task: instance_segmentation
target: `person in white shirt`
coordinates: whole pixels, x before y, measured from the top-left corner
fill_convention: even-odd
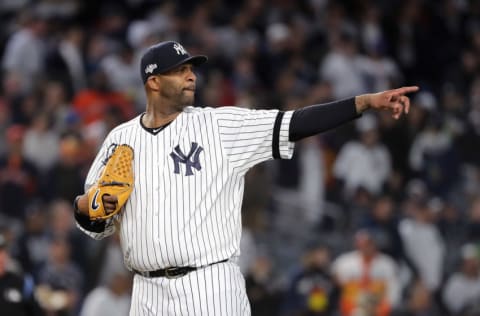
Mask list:
[[[377,128],[377,118],[371,114],[366,114],[356,122],[356,127],[360,135],[360,139],[346,143],[341,149],[334,164],[333,171],[335,177],[343,182],[343,192],[346,197],[350,197],[355,194],[356,190],[360,188],[366,189],[370,193],[375,195],[381,192],[383,186],[391,172],[391,158],[387,148],[379,141],[379,136]]]
[[[480,262],[478,250],[473,244],[467,244],[462,247],[461,252],[462,261],[460,270],[449,277],[446,283],[443,293],[443,298],[444,302],[450,311],[455,314],[462,312],[466,308],[476,302],[480,301]]]
[[[131,300],[130,295],[132,280],[132,276],[125,270],[123,271],[118,271],[111,275],[110,279],[107,284],[103,286],[99,286],[91,291],[87,296],[83,305],[80,316],[98,316],[102,315],[119,316],[127,316],[129,313]]]
[[[419,277],[425,284],[430,291],[434,291],[438,289],[442,280],[445,256],[445,243],[438,229],[434,224],[435,216],[434,209],[425,200],[425,198],[417,198],[419,199],[409,201],[411,209],[410,210],[411,216],[401,220],[399,224],[399,231],[404,247],[406,255],[411,261],[417,271]]]
[[[31,12],[26,14],[23,18],[21,27],[14,33],[10,37],[6,44],[4,55],[2,61],[2,69],[8,73],[14,73],[19,76],[23,92],[28,92],[32,90],[35,83],[43,70],[43,66],[45,55],[45,42],[41,39],[47,29],[46,19],[39,14]]]

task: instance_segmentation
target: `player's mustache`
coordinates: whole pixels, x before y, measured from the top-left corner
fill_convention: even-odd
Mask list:
[[[188,90],[195,91],[196,87],[196,85],[191,85],[186,87],[185,86],[184,90]]]

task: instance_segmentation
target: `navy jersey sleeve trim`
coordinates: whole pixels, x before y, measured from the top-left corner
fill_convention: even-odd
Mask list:
[[[276,117],[274,124],[273,132],[272,147],[273,158],[275,159],[279,159],[281,158],[280,153],[279,139],[280,135],[280,130],[282,119],[284,115],[284,111],[279,111]]]
[[[355,97],[323,104],[317,104],[295,110],[292,116],[289,128],[289,141],[296,141],[337,127],[345,123],[361,116],[361,114],[356,113]]]

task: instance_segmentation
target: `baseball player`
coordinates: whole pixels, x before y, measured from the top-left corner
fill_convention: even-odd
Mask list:
[[[75,199],[75,218],[80,229],[93,238],[100,239],[110,235],[118,228],[126,266],[135,273],[130,315],[250,315],[250,306],[246,295],[244,279],[237,264],[241,231],[241,209],[245,173],[256,164],[272,159],[289,159],[293,153],[295,141],[327,130],[358,117],[367,109],[388,109],[396,119],[409,110],[410,102],[405,94],[417,91],[419,87],[405,87],[374,94],[366,94],[331,103],[306,107],[295,111],[263,110],[252,110],[234,107],[202,108],[193,107],[196,82],[194,67],[207,62],[207,56],[192,56],[178,42],[168,41],[151,46],[141,58],[141,73],[147,97],[146,112],[116,127],[106,138],[88,173],[85,184],[86,192]],[[127,145],[133,149],[133,190],[118,214],[107,219],[92,219],[92,213],[101,205],[107,213],[118,208],[119,199],[113,194],[92,194],[91,186],[95,186],[113,148],[118,145]]]

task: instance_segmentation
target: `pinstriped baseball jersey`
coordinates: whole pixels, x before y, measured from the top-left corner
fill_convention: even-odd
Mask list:
[[[244,187],[244,175],[252,166],[277,156],[281,158],[290,158],[293,152],[294,143],[288,141],[291,111],[282,113],[277,110],[251,110],[233,107],[211,108],[186,107],[180,115],[160,132],[149,131],[141,125],[141,115],[115,128],[106,138],[88,173],[85,185],[87,190],[99,176],[113,144],[129,144],[134,150],[134,162],[135,184],[134,189],[122,212],[113,219],[108,221],[104,232],[96,233],[81,229],[93,238],[100,239],[113,233],[115,229],[114,221],[119,221],[121,241],[126,267],[141,271],[148,271],[175,266],[201,266],[238,256],[241,233],[241,209]]]
[[[175,279],[161,278],[145,278],[136,274],[132,291],[132,300],[130,312],[130,316],[156,316],[160,315],[183,316],[198,315],[213,316],[250,316],[250,306],[245,289],[245,282],[238,265],[232,262],[228,262],[209,266],[192,272],[180,278]]]

